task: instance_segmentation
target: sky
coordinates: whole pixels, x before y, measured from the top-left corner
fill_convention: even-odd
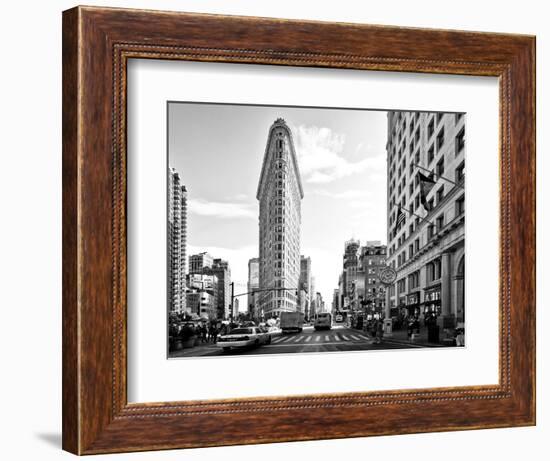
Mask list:
[[[387,117],[385,111],[212,104],[171,102],[168,109],[168,145],[169,165],[178,171],[188,191],[187,242],[187,255],[205,251],[212,255],[229,261],[236,294],[246,292],[249,259],[258,256],[259,236],[258,218],[259,208],[256,193],[270,125],[279,117],[284,118],[292,131],[304,192],[302,203],[301,254],[311,258],[316,291],[321,293],[329,309],[342,267],[344,243],[351,238],[359,239],[362,244],[368,240],[379,240],[386,244],[386,153]],[[241,306],[247,302],[245,296],[241,301]]]

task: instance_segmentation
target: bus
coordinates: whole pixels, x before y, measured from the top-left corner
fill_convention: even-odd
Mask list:
[[[327,329],[330,330],[332,326],[332,315],[329,313],[318,313],[316,316],[314,324],[314,329],[317,330]]]

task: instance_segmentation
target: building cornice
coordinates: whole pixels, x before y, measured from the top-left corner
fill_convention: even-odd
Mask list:
[[[302,186],[301,177],[294,145],[292,132],[286,123],[283,118],[278,118],[270,127],[262,164],[260,179],[258,185],[256,197],[259,201],[267,174],[270,157],[271,154],[270,149],[271,142],[273,135],[275,129],[280,128],[284,129],[287,133],[290,141],[290,150],[292,161],[296,174],[300,196],[303,200],[304,195]]]

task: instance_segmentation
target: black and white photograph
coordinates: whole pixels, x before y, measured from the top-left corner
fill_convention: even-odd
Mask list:
[[[167,105],[167,340],[168,358],[229,357],[248,355],[369,351],[465,346],[465,113],[375,109],[254,105],[169,101]]]

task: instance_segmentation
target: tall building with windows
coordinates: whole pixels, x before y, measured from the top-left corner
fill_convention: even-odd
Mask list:
[[[316,301],[316,280],[314,276],[312,274],[311,279],[311,289],[310,302],[308,314],[308,319],[310,320],[314,318],[317,312],[316,310],[317,306]]]
[[[359,267],[357,275],[358,285],[356,288],[356,294],[363,309],[366,309],[367,313],[382,316],[385,312],[386,296],[385,287],[381,282],[379,276],[380,270],[386,266],[386,259],[387,247],[379,241],[367,241],[365,245],[360,248],[359,255]]]
[[[251,258],[248,263],[248,274],[247,291],[249,294],[247,295],[248,299],[248,310],[251,318],[255,319],[259,319],[259,313],[258,309],[259,303],[259,293],[255,292],[260,288],[259,273],[259,258]]]
[[[167,239],[167,256],[168,260],[167,267],[168,290],[167,299],[168,308],[169,312],[182,313],[186,311],[186,266],[187,210],[187,193],[186,188],[181,182],[180,174],[173,168],[169,168],[168,181],[168,208]]]
[[[211,268],[214,262],[214,258],[207,252],[203,252],[196,254],[189,256],[189,273],[201,273],[206,268]]]
[[[423,315],[433,312],[437,314],[439,325],[449,328],[464,320],[464,250],[465,228],[464,188],[465,156],[465,120],[464,114],[423,112],[388,112],[387,155],[388,182],[387,191],[388,262],[397,272],[397,280],[387,291],[386,317],[401,315]]]
[[[381,283],[378,275],[380,270],[386,265],[386,259],[387,247],[379,241],[367,241],[362,247],[359,240],[352,239],[344,243],[344,248],[342,272],[339,277],[338,288],[335,292],[333,302],[333,310],[348,315],[377,314],[383,316],[386,302],[385,296],[385,286]]]
[[[311,257],[300,256],[300,276],[298,289],[298,293],[300,310],[305,314],[305,318],[309,320],[310,314],[310,309],[312,298],[312,282],[311,261]]]
[[[231,270],[228,262],[219,258],[214,258],[212,264],[209,268],[205,268],[204,273],[215,275],[218,280],[217,305],[217,313],[218,319],[229,319],[230,314],[231,296]]]
[[[349,309],[354,310],[358,308],[358,303],[356,289],[359,265],[359,259],[360,241],[355,239],[351,239],[345,242],[344,247],[343,263],[342,280],[343,290],[341,294],[344,300],[343,302]]]
[[[219,319],[228,319],[230,314],[231,295],[230,291],[231,279],[231,270],[228,262],[219,258],[214,258],[207,252],[203,252],[189,256],[189,274],[203,274],[217,277],[217,282],[215,290],[216,316]]]
[[[297,158],[295,151],[291,130],[283,119],[279,118],[270,126],[257,192],[257,198],[259,202],[259,251],[260,269],[259,273],[260,285],[263,289],[273,288],[273,291],[262,292],[259,298],[259,308],[266,318],[277,317],[284,311],[296,311],[298,305],[297,292],[300,275],[300,248],[301,202],[304,196]]]

